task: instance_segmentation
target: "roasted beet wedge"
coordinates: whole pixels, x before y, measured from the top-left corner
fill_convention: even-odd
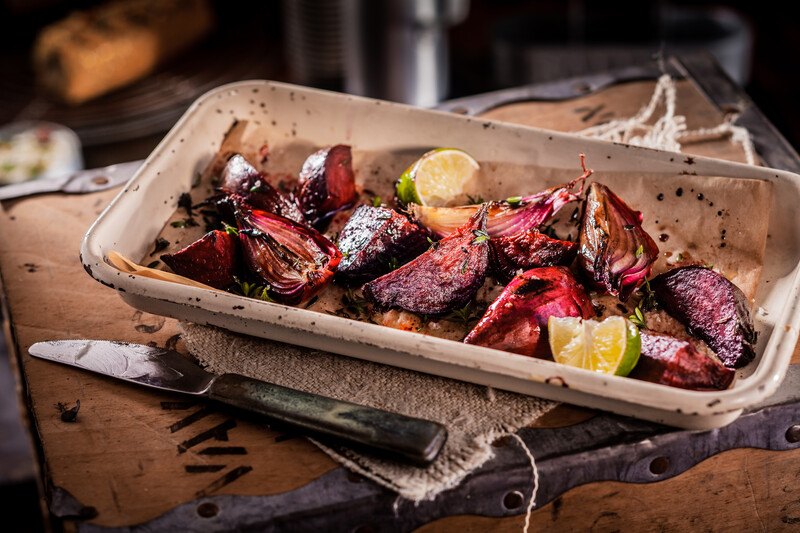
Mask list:
[[[594,171],[585,169],[585,157],[581,154],[582,175],[569,183],[553,187],[526,197],[520,197],[490,204],[487,223],[487,232],[493,237],[506,237],[537,228],[551,219],[563,206],[580,198],[584,182]],[[477,205],[454,207],[434,207],[409,204],[408,209],[415,220],[436,235],[445,236],[464,224],[478,209]],[[572,192],[576,186],[580,187],[576,192]]]
[[[264,211],[248,209],[240,204],[236,211],[240,239],[245,260],[250,270],[268,285],[268,295],[277,301],[289,304],[296,304],[306,300],[323,288],[331,279],[341,259],[341,254],[331,242],[317,231],[280,216]]]
[[[698,350],[689,341],[642,330],[640,334],[641,340],[641,355],[636,367],[630,376],[634,378],[675,387],[694,390],[723,390],[730,387],[736,372]]]
[[[420,314],[439,315],[464,306],[471,301],[484,282],[488,267],[489,240],[485,230],[487,209],[485,205],[470,218],[466,224],[447,237],[437,243],[427,251],[407,264],[365,285],[363,291],[365,298],[381,310],[396,308]]]
[[[739,368],[753,360],[755,356],[756,333],[749,311],[747,300],[741,290],[723,276],[710,269],[698,266],[688,266],[671,270],[654,278],[650,283],[656,299],[666,312],[681,322],[691,334],[703,340],[714,351],[725,366]]]
[[[497,278],[501,281],[506,282],[513,278],[520,269],[524,271],[534,268],[559,265],[569,265],[576,257],[578,245],[574,243],[550,238],[537,230],[533,229],[508,237],[495,237],[490,240],[490,262]]]
[[[353,204],[357,200],[352,163],[351,147],[345,145],[337,145],[332,147],[319,150],[307,158],[300,173],[297,188],[297,195],[298,201],[307,221],[321,231],[326,227],[334,213]]]
[[[515,277],[489,307],[474,329],[464,339],[465,343],[483,346],[529,356],[545,356],[549,351],[547,344],[547,324],[549,317],[577,317],[588,318],[594,315],[591,302],[583,288],[566,267],[557,266],[531,269]]]
[[[597,289],[614,295],[625,301],[636,288],[643,284],[658,256],[658,247],[652,238],[641,228],[642,213],[633,210],[606,186],[594,181],[589,187],[579,235],[579,265],[585,274],[588,281]]]
[[[396,268],[424,252],[429,246],[425,231],[402,215],[388,208],[361,205],[353,213],[339,235],[337,246],[343,256],[336,273],[336,281],[349,285],[359,285],[372,280]]]
[[[291,194],[285,195],[270,185],[265,175],[252,166],[243,156],[236,154],[231,157],[222,171],[220,189],[227,194],[234,194],[239,196],[248,204],[254,208],[279,215],[299,223],[305,223],[305,217]]]
[[[208,233],[198,240],[183,249],[172,254],[164,254],[159,257],[177,274],[219,289],[225,289],[235,283],[234,277],[238,264],[237,239],[224,231],[216,230]]]

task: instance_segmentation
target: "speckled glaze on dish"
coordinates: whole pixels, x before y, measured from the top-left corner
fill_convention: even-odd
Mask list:
[[[605,410],[680,427],[701,429],[723,426],[775,391],[783,378],[798,337],[800,253],[800,176],[787,172],[600,141],[528,127],[516,126],[267,81],[247,81],[219,87],[197,100],[88,231],[81,246],[81,260],[88,273],[105,285],[118,291],[125,302],[144,311],[220,327],[239,332],[542,397]],[[759,338],[757,359],[739,377],[731,390],[719,392],[690,391],[619,377],[602,375],[541,360],[292,307],[122,273],[105,262],[106,254],[113,249],[135,259],[144,255],[174,210],[176,197],[190,188],[193,179],[208,163],[234,118],[266,121],[284,138],[300,137],[320,146],[346,142],[361,150],[407,149],[419,153],[436,146],[459,146],[480,160],[503,161],[560,169],[575,168],[575,154],[584,151],[596,171],[667,173],[765,179],[773,183],[774,197],[765,264],[756,298]]]

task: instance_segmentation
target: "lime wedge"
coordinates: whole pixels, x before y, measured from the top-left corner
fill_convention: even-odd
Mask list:
[[[478,162],[464,151],[453,148],[438,148],[425,154],[407,169],[398,180],[396,189],[397,197],[403,204],[415,203],[427,206],[439,207],[463,204],[466,197],[465,187],[477,174],[480,168]]]
[[[550,317],[548,324],[549,341],[552,353],[556,362],[605,374],[625,376],[629,374],[639,360],[641,344],[638,328],[624,317],[612,316],[600,322],[571,317]]]

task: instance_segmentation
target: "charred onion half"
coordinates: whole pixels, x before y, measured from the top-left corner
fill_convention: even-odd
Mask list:
[[[325,237],[314,229],[301,225],[286,218],[264,211],[252,209],[239,205],[235,211],[238,227],[238,233],[245,261],[251,271],[267,284],[269,296],[279,302],[289,304],[297,304],[310,298],[326,285],[332,278],[342,256],[336,247]]]
[[[633,210],[606,186],[596,181],[589,186],[579,236],[579,266],[585,274],[588,281],[597,289],[617,296],[624,302],[636,288],[643,284],[650,272],[659,252],[657,245],[641,225],[643,217],[641,212]]]

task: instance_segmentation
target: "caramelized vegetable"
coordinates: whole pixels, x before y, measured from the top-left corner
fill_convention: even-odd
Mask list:
[[[439,315],[464,306],[472,300],[484,281],[488,267],[489,239],[485,231],[487,210],[484,205],[460,228],[434,245],[427,251],[407,264],[365,285],[363,291],[365,298],[382,310],[397,308],[416,313],[430,315]]]
[[[730,387],[736,372],[724,366],[719,362],[703,353],[688,341],[643,330],[640,331],[641,345],[640,359],[631,376],[638,379],[691,390],[723,390]]]
[[[742,291],[723,276],[708,268],[697,266],[689,266],[674,269],[658,276],[649,282],[655,294],[655,298],[665,311],[685,325],[689,333],[705,341],[726,367],[740,368],[754,359],[755,353],[756,332],[750,315],[746,298]]]
[[[299,223],[304,223],[305,219],[292,194],[285,195],[270,185],[265,175],[252,166],[242,155],[235,154],[228,161],[222,172],[220,190],[228,194],[234,194],[239,196],[248,204],[254,208],[276,214],[287,218]]]
[[[429,246],[425,232],[418,226],[412,223],[404,216],[388,208],[361,205],[353,213],[339,235],[337,246],[343,255],[336,274],[336,279],[350,285],[358,285],[374,279],[404,264],[426,250]]]
[[[554,187],[526,197],[510,198],[501,202],[492,202],[489,207],[487,231],[491,237],[504,237],[511,236],[537,228],[548,221],[565,205],[579,199],[585,179],[592,175],[593,170],[586,170],[583,154],[581,154],[581,163],[584,171],[583,175],[566,184]],[[410,204],[408,208],[414,219],[435,234],[445,236],[464,224],[480,207],[476,205],[453,207],[434,207]],[[580,187],[576,193],[571,191],[576,185]]]
[[[624,302],[636,288],[643,284],[658,256],[658,248],[654,241],[641,227],[642,213],[629,208],[620,198],[604,185],[594,181],[589,187],[579,235],[579,265],[585,274],[588,281],[599,290],[618,296]]]
[[[307,158],[300,173],[297,188],[297,198],[307,221],[321,231],[327,226],[333,213],[351,206],[357,200],[352,163],[351,147],[344,145],[337,145],[332,147],[319,150]]]
[[[264,211],[248,209],[240,204],[235,210],[244,257],[248,268],[268,285],[268,296],[283,303],[296,304],[306,300],[313,296],[331,280],[335,270],[341,259],[341,254],[331,242],[317,231],[280,216]]]
[[[465,343],[483,346],[529,356],[545,356],[549,351],[547,339],[547,323],[550,317],[576,317],[589,318],[595,314],[586,292],[567,268],[558,266],[532,269],[515,277],[489,307],[474,329],[464,339]]]
[[[491,264],[496,276],[500,281],[507,282],[520,270],[524,271],[533,268],[558,265],[569,265],[575,258],[578,246],[574,243],[550,238],[537,230],[533,229],[508,237],[500,237],[492,238],[490,244]]]
[[[160,256],[161,260],[177,274],[216,288],[224,289],[236,283],[234,277],[238,264],[237,243],[235,238],[224,231],[216,230],[208,233],[198,240],[183,249],[172,254],[164,254]]]

